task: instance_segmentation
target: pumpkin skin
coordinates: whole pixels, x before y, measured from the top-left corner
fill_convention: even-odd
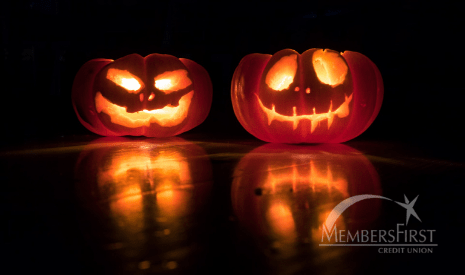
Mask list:
[[[327,49],[309,49],[302,54],[290,49],[284,49],[273,55],[253,53],[245,56],[241,61],[235,71],[231,86],[231,97],[235,115],[243,127],[250,133],[262,141],[281,143],[339,143],[355,138],[366,130],[374,120],[379,112],[383,97],[384,90],[381,75],[375,64],[365,56],[356,52],[346,51],[342,53]]]
[[[177,58],[171,55],[153,54],[143,57],[137,54],[131,54],[115,61],[108,59],[94,59],[87,62],[79,69],[74,81],[72,91],[72,101],[74,109],[81,124],[94,133],[105,136],[133,136],[166,137],[177,135],[195,127],[204,121],[210,110],[212,99],[212,87],[210,77],[203,67],[189,59]]]
[[[314,146],[295,145],[271,143],[259,147],[246,154],[235,167],[231,189],[232,206],[235,214],[241,225],[245,228],[256,238],[265,236],[268,240],[267,245],[272,244],[276,241],[280,242],[283,254],[291,254],[296,253],[296,243],[308,242],[317,246],[321,241],[322,225],[331,211],[337,204],[351,196],[366,194],[382,195],[379,176],[371,162],[358,150],[342,144],[321,144]],[[362,229],[369,229],[379,215],[382,200],[367,200],[353,205],[345,211],[341,217],[336,221],[337,228],[353,230]]]

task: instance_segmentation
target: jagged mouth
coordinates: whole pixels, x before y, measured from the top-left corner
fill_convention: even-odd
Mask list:
[[[311,133],[313,133],[321,121],[328,120],[328,130],[331,126],[335,116],[343,118],[349,115],[349,104],[352,100],[353,94],[349,96],[345,96],[345,100],[336,110],[332,111],[332,101],[329,110],[327,113],[323,113],[317,114],[314,107],[313,110],[313,114],[305,115],[296,115],[296,106],[293,107],[293,116],[288,116],[280,114],[275,111],[275,105],[273,104],[271,109],[267,108],[262,102],[258,95],[256,94],[258,100],[261,108],[263,112],[267,115],[268,121],[268,126],[274,120],[293,123],[293,131],[297,128],[301,120],[311,120]]]
[[[98,113],[106,113],[110,118],[112,123],[131,128],[135,128],[145,126],[149,127],[152,122],[164,127],[171,127],[179,125],[187,117],[188,111],[194,92],[195,91],[191,91],[180,98],[178,106],[168,105],[160,109],[148,110],[144,110],[131,113],[127,112],[127,108],[119,106],[111,102],[107,99],[99,92],[96,93],[95,100],[96,109]]]

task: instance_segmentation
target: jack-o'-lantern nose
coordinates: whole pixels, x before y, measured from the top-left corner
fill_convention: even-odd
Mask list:
[[[148,101],[152,101],[155,97],[155,95],[152,91],[149,96],[147,98]],[[145,97],[144,94],[145,93],[140,93],[139,98],[141,103],[142,102],[143,102]]]

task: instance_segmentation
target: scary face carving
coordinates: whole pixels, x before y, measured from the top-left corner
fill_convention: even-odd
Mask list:
[[[301,143],[342,142],[351,139],[360,134],[371,124],[379,111],[382,100],[383,91],[381,77],[377,68],[369,59],[359,53],[347,52],[341,54],[331,50],[311,49],[301,54],[287,48],[273,55],[253,54],[244,57],[235,72],[232,83],[232,102],[237,117],[246,130],[258,138],[269,142]]]
[[[160,137],[173,136],[188,130],[200,124],[206,117],[210,109],[212,92],[210,80],[208,74],[201,66],[190,60],[177,58],[169,55],[154,54],[144,57],[136,54],[132,54],[114,61],[101,59],[92,60],[86,63],[77,74],[73,88],[73,101],[76,113],[82,124],[92,131],[98,134],[111,136],[130,135],[139,135]]]

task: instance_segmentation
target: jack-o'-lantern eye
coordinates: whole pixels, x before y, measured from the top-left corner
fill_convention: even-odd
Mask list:
[[[315,51],[312,57],[312,63],[319,81],[325,84],[332,85],[330,86],[335,87],[343,83],[348,71],[348,67],[341,55],[340,56],[337,52],[321,50],[317,50],[319,51]]]
[[[293,54],[294,55],[285,56],[275,63],[267,73],[265,81],[268,86],[272,89],[276,91],[281,91],[289,88],[290,84],[292,84],[297,70],[297,55]]]
[[[130,93],[134,93],[136,94],[140,92],[141,88],[143,88],[143,82],[136,76],[132,74],[126,70],[122,70],[111,68],[110,68],[107,73],[107,78],[119,86],[124,88],[125,89]]]
[[[187,71],[182,69],[178,69],[180,70],[168,71],[163,73],[154,78],[155,82],[154,87],[166,94],[169,94],[176,91],[186,88],[192,84],[192,82],[187,75]]]

